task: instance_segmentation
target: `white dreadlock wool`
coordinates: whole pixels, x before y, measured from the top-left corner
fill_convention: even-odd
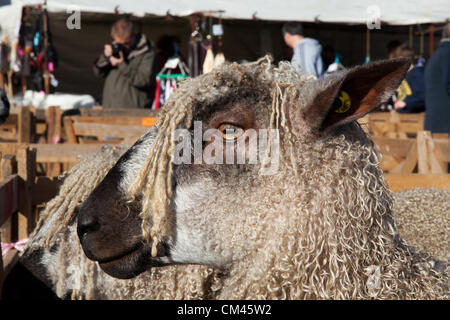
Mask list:
[[[157,123],[158,134],[149,154],[136,180],[128,192],[131,199],[142,196],[142,231],[145,238],[153,242],[152,255],[156,255],[156,246],[160,240],[170,236],[172,229],[169,206],[172,195],[172,158],[174,144],[173,133],[176,128],[192,128],[192,120],[211,106],[223,104],[224,100],[246,101],[261,108],[261,114],[269,109],[268,129],[280,128],[282,158],[278,173],[270,177],[253,177],[232,180],[233,190],[230,194],[220,192],[217,198],[212,191],[210,197],[197,207],[224,217],[231,203],[239,203],[239,216],[233,216],[234,226],[251,239],[255,259],[236,259],[224,281],[224,288],[217,297],[245,299],[365,298],[392,299],[448,298],[449,284],[446,267],[434,269],[437,263],[426,255],[419,254],[405,245],[398,235],[392,215],[392,198],[378,164],[378,157],[370,140],[355,122],[339,129],[339,133],[311,141],[309,136],[294,136],[286,123],[287,106],[297,104],[309,93],[302,91],[302,85],[310,79],[300,78],[287,63],[275,68],[266,59],[254,64],[242,65],[228,63],[201,77],[183,82],[169,100]],[[228,252],[240,252],[237,248],[244,245],[230,240],[220,244]],[[274,201],[284,193],[282,204]],[[261,101],[269,101],[272,106],[260,105]],[[216,233],[225,235],[228,231],[218,229]]]
[[[220,290],[220,272],[205,266],[171,266],[152,269],[131,280],[121,280],[113,278],[104,273],[98,265],[85,256],[80,244],[76,231],[77,208],[100,182],[127,148],[126,146],[111,147],[107,146],[100,153],[88,155],[80,159],[79,163],[67,172],[63,183],[57,196],[49,202],[41,214],[39,222],[28,244],[20,258],[22,263],[52,288],[58,297],[66,299],[124,299],[130,300],[151,299],[207,299],[214,296],[214,292]]]
[[[199,111],[198,105],[202,103],[208,104],[208,100],[214,100],[215,96],[233,92],[231,88],[226,87],[226,81],[238,81],[241,86],[247,86],[252,89],[251,84],[254,80],[243,67],[235,63],[231,64],[226,63],[222,66],[204,77],[201,86],[197,86],[198,82],[190,79],[184,81],[171,97],[162,112],[156,124],[158,133],[147,158],[137,178],[129,190],[130,202],[136,199],[137,195],[142,195],[142,208],[141,212],[142,224],[142,231],[145,239],[153,241],[152,248],[152,255],[156,257],[156,249],[160,239],[168,235],[172,229],[169,208],[169,200],[172,196],[172,156],[175,145],[174,132],[181,125],[186,128],[191,128],[194,113]],[[270,62],[270,57],[265,57],[252,64],[247,64],[247,67],[253,67],[257,72],[259,81],[276,83],[272,93],[273,98],[271,119],[269,129],[276,129],[281,116],[281,125],[286,127],[286,121],[282,105],[285,101],[280,87],[288,87],[285,92],[295,94],[295,90],[290,90],[293,83],[300,86],[306,79],[291,69],[288,63],[281,63],[278,69],[274,69]],[[267,153],[270,152],[271,137],[269,132]],[[291,154],[294,153],[291,144]],[[291,140],[290,135],[286,137]]]
[[[233,191],[228,194],[211,192],[212,198],[197,205],[209,212],[225,215],[230,205],[239,205],[239,214],[227,217],[228,221],[252,242],[225,241],[221,250],[241,252],[242,248],[251,245],[252,251],[244,258],[234,256],[233,265],[223,273],[204,267],[187,267],[190,272],[177,269],[151,269],[150,281],[163,290],[158,297],[193,297],[192,292],[202,292],[194,296],[199,298],[252,299],[398,299],[449,299],[449,281],[446,266],[406,246],[399,236],[392,215],[392,197],[378,165],[378,157],[369,138],[353,123],[340,128],[338,133],[310,142],[308,137],[291,134],[286,117],[286,107],[304,99],[301,87],[307,80],[297,75],[288,64],[282,64],[277,69],[264,60],[250,65],[226,64],[204,76],[183,82],[170,98],[157,122],[158,134],[139,175],[129,192],[130,199],[142,196],[142,232],[146,239],[153,242],[153,256],[158,242],[169,236],[172,230],[169,207],[172,196],[172,153],[174,146],[173,132],[177,127],[190,128],[197,114],[220,102],[221,97],[240,99],[245,96],[251,102],[265,101],[268,105],[261,105],[261,112],[267,111],[267,128],[280,128],[283,143],[280,147],[282,155],[279,172],[274,176],[245,177],[229,181]],[[127,292],[142,293],[139,280],[128,280],[130,285]],[[231,226],[226,225],[224,230],[218,229],[217,233],[225,237]],[[100,288],[108,283],[99,280],[89,287]],[[178,285],[179,281],[190,284],[190,293]],[[165,275],[160,285],[155,282]],[[88,292],[85,297],[94,296]]]

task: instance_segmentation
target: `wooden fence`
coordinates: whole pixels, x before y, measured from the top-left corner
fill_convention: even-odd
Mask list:
[[[402,138],[413,137],[420,131],[424,131],[424,113],[412,114],[402,114],[394,111],[388,112],[377,112],[371,113],[360,119],[358,121],[366,131],[372,136],[377,136],[393,138]]]
[[[11,155],[7,157],[2,157],[0,164],[1,168],[0,199],[0,221],[2,242],[10,243],[19,239],[26,238],[35,226],[37,217],[35,209],[39,196],[35,195],[33,197],[33,192],[41,192],[44,188],[42,180],[36,181],[36,150],[28,147],[18,149],[17,155]],[[11,250],[2,262],[3,268],[0,273],[0,283],[18,259],[18,252],[15,250]],[[39,200],[47,202],[48,198]]]
[[[76,163],[79,155],[100,151],[102,145],[42,144],[0,143],[0,230],[2,242],[9,243],[26,238],[31,233],[37,222],[39,209],[57,194],[62,181],[55,177],[37,176],[36,171],[38,163]],[[18,260],[18,251],[13,249],[9,252],[3,261],[0,257],[0,289],[2,280]]]
[[[133,143],[152,126],[156,123],[156,118],[152,117],[119,117],[109,116],[93,117],[74,116],[64,118],[64,126],[66,133],[68,143],[124,143],[131,144]],[[116,140],[111,140],[112,138]]]
[[[389,186],[394,191],[416,187],[435,187],[443,189],[450,189],[450,174],[448,174],[450,159],[450,141],[447,135],[432,135],[427,131],[419,131],[415,139],[410,138],[406,139],[394,139],[383,137],[372,137],[374,141],[376,149],[381,153],[382,157],[381,165],[388,181]]]

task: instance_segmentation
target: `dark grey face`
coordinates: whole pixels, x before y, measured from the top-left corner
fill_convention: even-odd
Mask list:
[[[137,149],[144,148],[146,144],[151,144],[155,131],[151,130],[137,141],[135,145],[126,152],[109,172],[102,182],[97,186],[79,210],[77,232],[84,251],[87,257],[98,262],[102,268],[108,273],[119,278],[130,278],[144,271],[150,266],[160,264],[157,259],[150,259],[150,248],[144,243],[141,231],[141,219],[139,218],[140,204],[138,200],[128,203],[125,197],[125,191],[119,183],[132,177],[127,177],[123,169],[137,153]],[[160,251],[164,252],[163,246]]]

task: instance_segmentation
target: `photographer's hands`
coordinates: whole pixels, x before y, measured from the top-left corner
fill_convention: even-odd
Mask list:
[[[122,51],[120,51],[119,54],[120,54],[120,58],[117,58],[113,56],[110,56],[109,59],[112,66],[115,67],[123,63],[124,61],[124,56]]]
[[[104,47],[104,55],[108,58],[112,56],[113,52],[112,46],[109,44],[105,44]]]
[[[120,58],[117,58],[113,56],[113,50],[111,45],[110,44],[106,44],[105,46],[104,44],[104,54],[109,60],[112,66],[115,67],[123,63],[124,61],[124,56],[122,51],[119,52]]]

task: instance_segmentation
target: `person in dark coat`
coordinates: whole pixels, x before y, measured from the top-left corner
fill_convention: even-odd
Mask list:
[[[102,101],[102,105],[107,108],[150,108],[153,100],[152,83],[155,77],[152,69],[155,55],[151,45],[144,34],[135,32],[132,22],[126,19],[121,19],[113,25],[111,33],[114,40],[113,44],[117,47],[119,51],[117,56],[114,52],[113,46],[109,44],[104,45],[104,51],[94,64],[94,73],[98,76],[105,78]]]
[[[425,122],[424,124],[425,130],[429,130],[433,133],[445,133],[450,134],[450,22],[446,24],[443,30],[442,38],[439,46],[427,64],[425,70],[425,81],[426,103]]]
[[[409,71],[405,78],[400,85],[397,91],[397,96],[394,100],[394,109],[400,113],[419,113],[425,111],[425,94],[424,73],[424,69],[423,65],[411,63]],[[402,44],[394,50],[391,56],[393,58],[409,58],[413,63],[414,57],[414,53],[406,44]]]
[[[10,104],[6,94],[4,90],[0,88],[0,124],[4,123],[8,117],[10,112]]]

